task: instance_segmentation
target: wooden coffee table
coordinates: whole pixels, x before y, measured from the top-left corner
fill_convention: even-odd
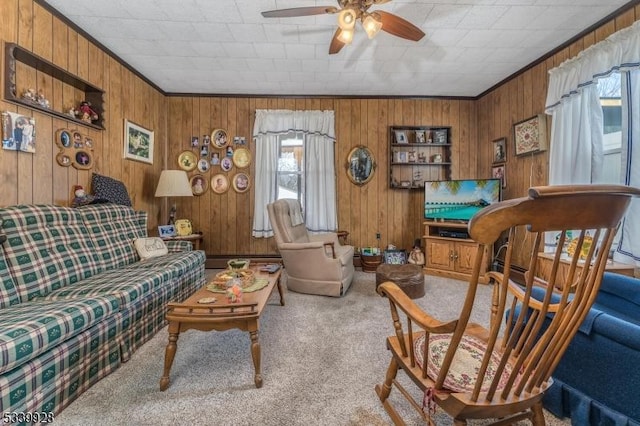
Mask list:
[[[255,372],[254,380],[257,388],[261,387],[263,382],[261,371],[261,354],[258,333],[259,318],[276,285],[280,296],[280,305],[284,306],[283,292],[280,281],[282,268],[271,274],[259,271],[260,265],[252,267],[256,278],[268,279],[268,285],[260,290],[243,294],[243,303],[228,303],[225,294],[212,292],[206,289],[206,285],[183,302],[179,303],[169,303],[166,317],[169,323],[168,330],[169,335],[166,349],[163,375],[160,380],[160,391],[168,389],[170,372],[177,349],[177,341],[180,333],[190,329],[205,331],[222,331],[235,328],[249,332],[251,343],[251,351]],[[208,304],[198,303],[200,299],[215,297],[217,301]]]

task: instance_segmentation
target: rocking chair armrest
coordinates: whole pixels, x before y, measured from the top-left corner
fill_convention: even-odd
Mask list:
[[[518,284],[511,280],[509,280],[508,285],[508,290],[515,298],[521,302],[525,299],[525,292],[523,288]],[[529,303],[529,307],[540,311],[543,307],[543,302],[531,296]],[[557,312],[561,305],[560,303],[550,303],[547,308],[547,312]],[[545,281],[540,280],[536,280],[534,276],[535,281]],[[542,285],[541,285],[541,287],[547,287]],[[553,292],[557,294],[556,290]],[[497,273],[501,275],[503,274]]]
[[[399,308],[415,323],[426,330],[433,333],[449,333],[453,332],[457,324],[458,320],[446,322],[441,321],[431,316],[425,312],[411,299],[393,282],[387,281],[378,286],[377,291],[381,296],[386,296],[389,300],[390,304]]]

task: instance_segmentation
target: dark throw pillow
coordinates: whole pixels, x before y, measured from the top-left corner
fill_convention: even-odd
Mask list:
[[[92,178],[92,188],[94,196],[98,200],[106,200],[113,203],[126,206],[132,207],[132,204],[125,186],[122,182],[112,178],[93,173]]]

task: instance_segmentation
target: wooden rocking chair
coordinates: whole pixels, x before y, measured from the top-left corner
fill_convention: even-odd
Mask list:
[[[405,424],[389,398],[392,388],[397,388],[428,423],[433,424],[430,414],[438,407],[454,418],[455,425],[464,425],[468,419],[496,419],[496,424],[507,424],[527,418],[535,425],[544,425],[542,402],[544,393],[552,383],[552,373],[592,305],[598,291],[606,264],[609,250],[618,226],[632,198],[640,195],[640,190],[630,187],[606,185],[579,185],[538,187],[530,188],[528,197],[504,201],[487,207],[474,216],[469,224],[469,235],[479,244],[467,294],[459,318],[448,322],[442,322],[426,314],[391,281],[379,286],[378,293],[388,297],[395,335],[387,338],[387,346],[392,356],[384,382],[375,389],[386,411],[396,425]],[[469,322],[474,303],[483,254],[505,231],[509,232],[505,261],[504,273],[490,272],[493,279],[493,301],[489,328]],[[571,239],[570,269],[565,283],[556,283],[561,250],[556,253],[548,282],[536,277],[536,258],[543,245],[545,232],[559,233],[558,246],[563,248],[569,231],[578,237]],[[516,226],[525,226],[534,238],[528,272],[522,286],[510,280]],[[395,378],[400,367],[424,394],[421,402]]]

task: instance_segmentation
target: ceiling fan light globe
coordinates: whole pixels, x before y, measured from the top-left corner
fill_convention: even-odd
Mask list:
[[[338,38],[338,40],[345,44],[350,44],[353,40],[354,33],[353,29],[349,30],[346,30],[342,29],[339,34],[337,38]]]
[[[371,15],[369,15],[363,20],[362,25],[364,29],[367,34],[369,39],[373,39],[382,28],[383,23],[376,19]]]
[[[357,16],[355,11],[349,8],[345,8],[339,12],[338,17],[338,23],[339,27],[343,30],[352,30],[355,26]]]

